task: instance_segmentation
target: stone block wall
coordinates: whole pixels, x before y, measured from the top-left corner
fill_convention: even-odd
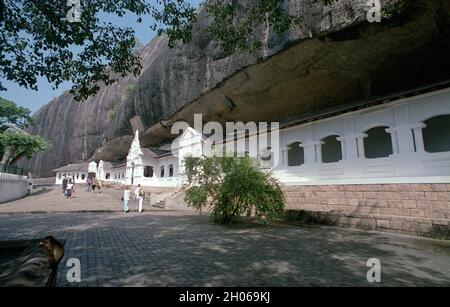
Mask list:
[[[286,201],[286,209],[293,211],[302,211],[326,215],[332,224],[372,230],[377,230],[425,236],[433,236],[437,232],[449,234],[450,224],[450,184],[378,184],[374,185],[334,185],[312,186],[284,186]]]

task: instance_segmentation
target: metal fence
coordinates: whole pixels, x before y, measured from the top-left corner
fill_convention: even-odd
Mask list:
[[[0,172],[3,173],[13,174],[17,175],[21,175],[25,176],[28,175],[28,170],[18,167],[15,165],[9,165],[1,163],[0,164]]]

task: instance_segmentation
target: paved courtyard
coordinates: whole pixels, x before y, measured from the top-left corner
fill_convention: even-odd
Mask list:
[[[90,192],[86,192],[84,187],[80,186],[76,187],[73,197],[66,199],[63,194],[59,186],[49,186],[42,189],[31,196],[12,202],[0,204],[0,213],[39,213],[72,212],[120,212],[122,209],[121,192],[117,190],[104,188],[102,193],[93,194]],[[149,205],[146,201],[146,205],[149,209]]]
[[[49,192],[13,203],[0,205],[0,241],[43,237],[51,234],[60,239],[66,239],[66,254],[60,266],[58,286],[378,286],[367,282],[366,277],[367,270],[366,263],[369,258],[379,258],[382,266],[382,286],[450,286],[450,242],[446,242],[332,227],[301,227],[280,225],[269,227],[251,225],[221,226],[213,224],[208,217],[189,212],[148,211],[140,215],[136,213],[124,214],[117,212],[62,212],[55,202],[61,202],[68,211],[72,206],[91,207],[105,199],[116,200],[115,192],[107,192],[101,195],[95,195],[87,205],[85,195],[67,201]],[[67,270],[66,261],[71,258],[78,258],[81,262],[81,284],[68,283],[66,277]],[[47,199],[46,210],[40,210],[35,201],[33,209],[47,213],[24,213],[27,202],[46,195]],[[15,204],[22,207],[20,212],[6,213]],[[39,202],[44,202],[44,198],[39,198]],[[49,212],[52,207],[56,212]],[[120,205],[120,198],[116,204]]]

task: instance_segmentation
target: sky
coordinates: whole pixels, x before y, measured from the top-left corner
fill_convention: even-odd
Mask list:
[[[41,107],[55,98],[61,95],[64,91],[68,90],[72,87],[72,83],[64,83],[54,90],[45,78],[39,78],[38,83],[38,91],[31,90],[21,87],[14,83],[5,79],[1,79],[3,86],[7,88],[7,91],[1,91],[0,96],[4,98],[15,102],[19,105],[28,108],[34,113]],[[145,45],[153,39],[157,34],[149,29],[152,23],[152,20],[148,17],[143,19],[143,23],[137,23],[136,21],[137,17],[130,14],[121,18],[109,15],[100,19],[122,26],[130,26],[135,30],[135,34],[141,43]],[[200,0],[188,0],[195,7],[199,7]]]

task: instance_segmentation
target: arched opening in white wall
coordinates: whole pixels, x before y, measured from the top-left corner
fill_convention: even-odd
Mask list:
[[[169,167],[169,177],[173,177],[174,175],[174,167],[175,166],[171,165]]]
[[[321,145],[322,157],[322,162],[325,163],[335,163],[340,161],[343,159],[342,154],[342,146],[340,141],[338,141],[339,136],[337,135],[332,135],[320,140],[324,143]]]
[[[147,178],[153,178],[154,174],[154,168],[151,166],[146,166],[144,169],[144,177]]]
[[[390,127],[380,126],[368,130],[364,133],[368,135],[364,140],[364,147],[365,157],[368,159],[372,159],[388,157],[393,154],[392,138],[390,133],[385,131]]]
[[[442,115],[431,118],[424,122],[426,124],[426,128],[423,129],[423,139],[424,143],[425,151],[429,153],[450,152],[450,115]]]
[[[107,180],[109,180],[111,178],[111,174],[110,173],[106,173],[105,178]]]
[[[288,146],[288,166],[300,166],[304,164],[305,163],[304,150],[304,149],[301,142],[294,142]]]
[[[85,180],[86,176],[85,174],[82,174],[81,179],[84,180]]]
[[[163,178],[165,177],[165,168],[163,165],[160,169],[160,177]]]

